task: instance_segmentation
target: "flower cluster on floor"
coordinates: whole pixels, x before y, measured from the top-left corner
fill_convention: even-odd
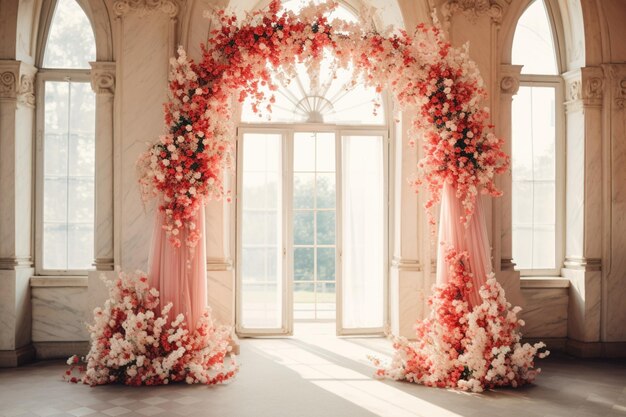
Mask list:
[[[114,383],[121,383],[129,385],[158,385],[182,381],[187,383],[216,384],[230,380],[239,370],[234,356],[230,354],[231,348],[231,328],[227,326],[215,326],[208,309],[198,322],[195,329],[189,329],[182,313],[172,321],[168,317],[171,303],[159,309],[159,294],[157,290],[149,287],[146,275],[140,272],[130,274],[122,272],[114,282],[107,282],[109,289],[109,297],[102,308],[94,310],[94,323],[89,326],[91,337],[91,349],[84,359],[85,365],[75,355],[67,360],[71,367],[66,371],[65,379],[72,382],[82,382],[91,386]]]
[[[384,367],[378,359],[372,359],[379,368],[377,376],[408,381],[435,387],[446,387],[478,392],[491,388],[505,386],[517,387],[532,382],[540,371],[535,365],[535,357],[543,358],[549,354],[544,343],[522,344],[519,328],[525,324],[517,315],[521,309],[507,302],[503,289],[492,275],[480,290],[482,303],[473,307],[468,303],[468,291],[472,285],[472,274],[468,268],[468,254],[451,248],[447,251],[446,262],[450,269],[450,279],[447,284],[436,287],[433,294],[429,299],[430,316],[416,324],[416,341],[411,341],[401,337],[392,337],[395,351],[391,364]]]

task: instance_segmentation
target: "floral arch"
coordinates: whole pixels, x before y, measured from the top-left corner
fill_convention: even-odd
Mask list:
[[[233,165],[233,99],[252,98],[254,107],[271,111],[276,88],[270,73],[287,80],[293,78],[298,61],[315,70],[326,50],[331,50],[339,68],[353,67],[353,79],[379,91],[387,89],[401,110],[413,113],[409,144],[423,143],[425,157],[419,162],[412,184],[416,187],[425,184],[429,192],[428,210],[441,200],[440,240],[450,246],[439,252],[438,285],[431,299],[431,316],[416,325],[418,341],[394,338],[395,353],[391,365],[383,366],[374,358],[380,376],[437,386],[477,391],[496,386],[518,386],[533,380],[538,372],[533,361],[544,344],[521,345],[519,308],[511,308],[492,272],[486,227],[480,211],[479,192],[499,196],[494,177],[508,168],[508,156],[501,150],[503,141],[490,132],[489,110],[480,105],[486,94],[477,66],[469,57],[467,48],[455,48],[446,40],[440,27],[419,25],[414,33],[379,31],[354,23],[327,18],[336,3],[311,4],[298,13],[282,12],[280,0],[273,0],[266,9],[249,14],[243,21],[224,11],[216,12],[219,23],[208,44],[202,46],[202,59],[198,62],[189,59],[181,47],[173,60],[169,85],[170,99],[165,105],[166,133],[142,155],[139,162],[144,196],[159,196],[161,210],[157,217],[159,236],[166,234],[170,242],[153,246],[153,257],[166,259],[151,270],[151,280],[181,286],[183,298],[174,290],[173,298],[162,292],[161,301],[175,300],[162,309],[162,317],[170,311],[183,311],[166,332],[185,335],[172,360],[171,343],[155,344],[156,352],[148,363],[168,363],[167,372],[156,373],[150,383],[167,383],[167,379],[214,383],[231,378],[237,368],[223,372],[228,340],[227,331],[212,325],[208,312],[201,313],[206,303],[206,283],[201,234],[204,222],[200,208],[206,199],[232,198],[225,187],[223,172]],[[106,324],[96,328],[95,338],[105,347],[112,337],[96,332],[110,324],[111,305],[127,300],[119,294],[134,293],[152,314],[160,302],[144,276],[131,283],[122,274],[105,309],[95,319]],[[129,383],[146,383],[132,367],[114,370]],[[88,371],[99,366],[105,376],[109,375],[109,365],[98,362],[99,350],[89,355]],[[92,377],[88,382],[98,384],[109,380]],[[159,317],[159,325],[167,327],[167,319]],[[136,316],[131,313],[121,326]],[[219,373],[212,377],[212,367]],[[269,86],[268,95],[261,89]]]
[[[354,69],[354,78],[379,91],[387,89],[401,110],[419,109],[412,121],[411,144],[416,144],[420,135],[424,138],[425,157],[419,162],[418,173],[413,180],[415,186],[426,184],[430,192],[427,209],[439,201],[443,184],[448,183],[454,187],[465,208],[461,221],[467,223],[474,211],[478,192],[500,195],[494,184],[495,175],[506,170],[508,159],[501,149],[502,140],[489,131],[489,111],[480,105],[486,94],[477,66],[469,58],[467,48],[455,48],[446,39],[440,27],[420,25],[412,36],[406,32],[377,31],[340,20],[329,21],[327,15],[336,5],[332,3],[306,6],[298,15],[291,12],[279,13],[281,1],[273,0],[267,9],[251,13],[240,23],[234,15],[221,11],[217,13],[219,23],[207,45],[203,45],[202,61],[195,63],[180,47],[177,59],[172,59],[172,72],[170,80],[170,100],[165,106],[165,119],[168,130],[143,156],[140,162],[143,171],[141,182],[145,196],[161,195],[166,222],[164,226],[174,246],[181,246],[181,232],[185,231],[185,243],[191,247],[200,238],[191,219],[204,198],[217,199],[231,198],[223,183],[223,169],[232,166],[234,128],[231,118],[234,97],[241,101],[250,96],[256,108],[265,107],[269,112],[275,99],[259,90],[266,85],[273,91],[270,69],[284,79],[293,78],[296,62],[303,62],[308,66],[318,65],[324,48],[332,49],[338,66],[345,68],[351,63]]]

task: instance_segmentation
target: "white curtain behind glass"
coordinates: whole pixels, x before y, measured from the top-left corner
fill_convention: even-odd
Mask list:
[[[245,134],[243,142],[243,188],[241,192],[242,216],[241,233],[242,241],[241,245],[242,323],[245,328],[280,328],[283,323],[282,307],[283,287],[282,252],[282,166],[281,162],[282,134]]]
[[[43,221],[43,268],[47,270],[78,270],[90,268],[93,258],[94,247],[95,139],[95,96],[89,83],[71,82],[46,82],[44,106],[45,110]]]
[[[347,329],[362,328],[378,328],[383,326],[385,257],[384,236],[384,202],[383,141],[382,136],[343,136],[342,141],[342,248],[342,326]]]

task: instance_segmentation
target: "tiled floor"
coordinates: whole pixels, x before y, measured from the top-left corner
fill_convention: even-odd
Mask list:
[[[241,340],[242,371],[230,385],[214,387],[179,385],[134,388],[121,386],[88,387],[61,382],[61,374],[65,368],[61,361],[39,363],[15,369],[0,369],[0,416],[124,416],[309,417],[319,416],[328,417],[411,417],[505,416],[594,417],[601,416],[626,417],[626,361],[584,361],[562,356],[554,356],[544,361],[542,374],[535,385],[516,390],[505,389],[478,395],[423,387],[410,384],[371,379],[372,369],[366,357],[370,352],[382,357],[389,352],[388,341],[377,338],[340,339],[313,332],[288,339]]]

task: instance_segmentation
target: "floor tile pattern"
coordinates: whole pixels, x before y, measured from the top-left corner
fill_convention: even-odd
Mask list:
[[[504,389],[477,395],[424,387],[411,384],[371,379],[373,369],[366,358],[369,353],[383,358],[390,353],[388,341],[377,338],[338,338],[320,335],[311,335],[285,339],[245,339],[241,341],[241,372],[231,384],[214,387],[178,385],[138,388],[119,386],[90,387],[65,383],[60,378],[66,366],[60,361],[42,362],[14,369],[0,369],[0,416],[12,417],[153,416],[278,417],[489,417],[493,416],[528,417],[626,417],[626,361],[582,360],[555,354],[542,362],[543,372],[535,384],[518,390]]]

